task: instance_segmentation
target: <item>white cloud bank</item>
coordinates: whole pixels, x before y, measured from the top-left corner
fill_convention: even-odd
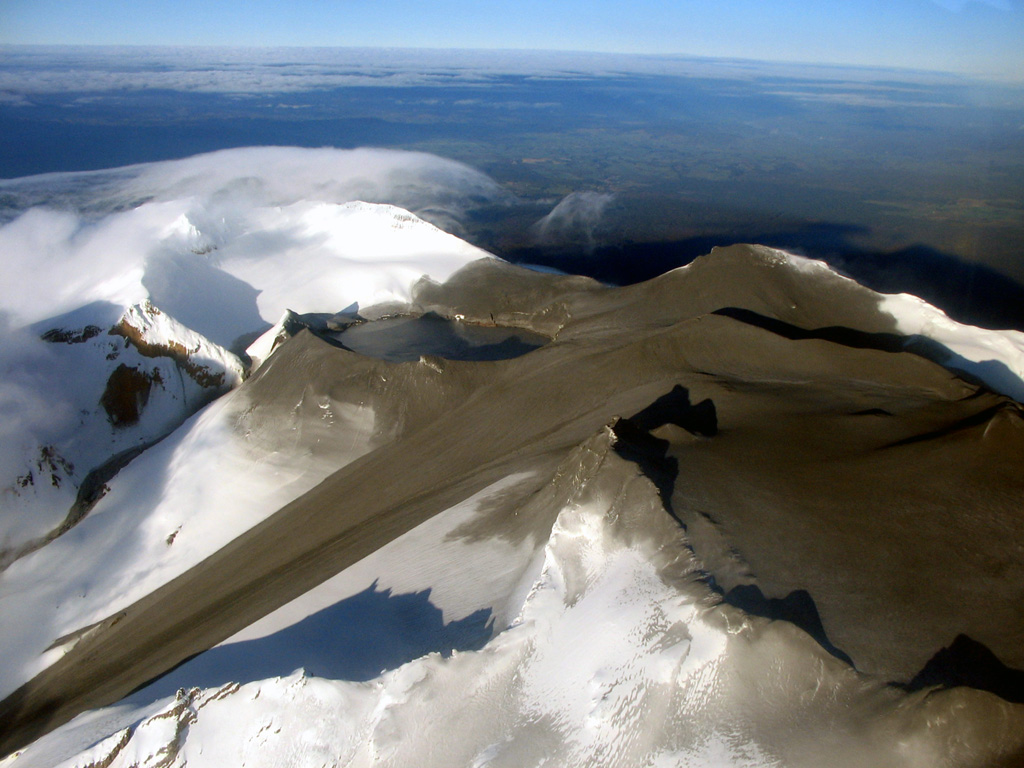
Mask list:
[[[747,80],[764,75],[812,77],[824,81],[878,81],[879,68],[837,67],[674,55],[649,55],[546,51],[454,50],[361,48],[247,48],[71,46],[0,46],[0,99],[12,105],[31,105],[25,94],[116,94],[147,89],[246,95],[303,92],[346,87],[389,87],[482,85],[510,75],[540,79],[617,78],[634,75],[709,77]],[[913,81],[949,81],[949,75],[914,73]]]
[[[392,204],[416,213],[447,229],[455,229],[468,207],[504,197],[501,188],[486,176],[465,165],[428,154],[378,149],[337,150],[266,147],[226,150],[184,159],[103,171],[45,175],[0,182],[0,193],[8,201],[8,215],[21,214],[0,228],[0,253],[4,254],[5,269],[0,274],[0,308],[15,325],[26,325],[66,312],[90,301],[107,301],[123,307],[148,297],[141,287],[148,267],[166,258],[168,248],[182,258],[193,259],[248,234],[250,247],[259,250],[283,246],[310,239],[320,242],[328,235],[311,231],[298,216],[288,231],[276,226],[257,242],[247,230],[259,226],[253,212],[312,202],[333,206],[355,200]],[[62,210],[45,206],[57,202]],[[216,255],[206,259],[216,266]]]
[[[498,51],[334,48],[224,48],[152,47],[0,46],[0,94],[95,92],[122,90],[161,89],[206,93],[284,93],[353,86],[394,87],[477,84],[505,74],[550,77],[577,76],[581,74],[614,75],[627,71],[663,70],[667,66],[678,68],[679,60],[603,54],[549,52],[506,52]]]
[[[571,193],[565,197],[544,217],[534,224],[534,231],[538,241],[543,244],[580,243],[592,249],[596,243],[595,233],[600,224],[605,211],[614,198],[613,194],[591,191],[580,191]]]

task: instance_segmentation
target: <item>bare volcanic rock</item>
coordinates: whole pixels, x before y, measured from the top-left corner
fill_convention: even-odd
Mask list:
[[[105,705],[224,639],[440,513],[510,474],[533,474],[473,525],[474,537],[515,537],[518,525],[550,530],[556,510],[524,520],[518,514],[549,483],[567,483],[565,457],[610,429],[619,455],[657,489],[660,513],[684,534],[695,565],[687,577],[706,584],[710,605],[795,625],[834,657],[883,682],[910,684],[938,652],[962,636],[1011,670],[1024,668],[1024,423],[1020,404],[933,362],[899,334],[893,317],[880,310],[878,295],[813,263],[754,246],[734,246],[643,284],[613,289],[581,278],[536,274],[490,259],[472,263],[442,285],[423,280],[414,291],[414,308],[464,322],[513,326],[544,334],[551,342],[518,358],[481,362],[426,357],[402,364],[364,357],[306,329],[283,343],[237,391],[252,424],[271,424],[286,410],[317,402],[373,408],[367,451],[197,566],[91,630],[52,665],[0,703],[0,752],[14,750],[85,709]],[[296,438],[301,449],[328,452],[346,437],[321,425]],[[942,679],[934,662],[926,684],[975,684],[983,675]],[[620,536],[642,536],[643,517],[622,516]],[[1001,714],[1024,727],[1022,707],[1001,701]]]

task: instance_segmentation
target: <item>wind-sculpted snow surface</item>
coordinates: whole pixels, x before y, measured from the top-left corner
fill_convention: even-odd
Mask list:
[[[883,298],[817,263],[758,246],[727,247],[644,284],[614,289],[584,278],[529,272],[488,256],[391,207],[296,203],[245,214],[251,233],[220,239],[207,266],[262,292],[248,297],[268,332],[251,348],[260,365],[245,381],[122,468],[77,526],[10,565],[0,578],[5,656],[0,744],[14,765],[487,765],[982,766],[1019,764],[1024,755],[1024,619],[1018,607],[1024,584],[1024,430],[1007,335],[928,323],[905,326],[912,298]],[[368,301],[388,301],[389,310],[533,332],[551,340],[516,357],[478,362],[429,354],[402,363],[356,354],[324,330],[358,321]],[[174,269],[187,278],[201,252],[160,260],[161,294],[172,298]],[[146,360],[172,359],[178,347],[118,335]],[[993,365],[964,365],[970,346],[993,351]],[[62,341],[70,348],[96,339],[77,326]],[[374,291],[348,292],[345,274]],[[194,326],[215,325],[213,315],[197,313]]]

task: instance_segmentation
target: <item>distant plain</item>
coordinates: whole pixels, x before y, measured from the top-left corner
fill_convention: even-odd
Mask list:
[[[510,195],[506,201],[485,200],[464,215],[462,236],[510,260],[545,265],[621,283],[650,277],[719,246],[739,241],[765,243],[823,259],[877,290],[914,292],[967,322],[996,327],[1024,327],[1024,88],[914,71],[773,65],[727,60],[629,57],[517,56],[463,52],[449,60],[437,52],[411,52],[393,62],[394,52],[336,52],[329,54],[299,50],[254,54],[251,68],[242,50],[185,67],[186,54],[118,59],[115,51],[13,49],[0,71],[5,98],[0,100],[0,178],[103,168],[183,157],[224,148],[259,145],[386,147],[428,152],[463,162],[489,175]],[[561,226],[539,231],[536,225],[567,194],[591,195]],[[266,85],[195,85],[195,73],[233,74],[270,72]],[[109,77],[93,82],[72,74],[96,61]],[[184,86],[165,76],[177,66],[193,78]],[[119,84],[108,75],[114,70],[131,81]]]

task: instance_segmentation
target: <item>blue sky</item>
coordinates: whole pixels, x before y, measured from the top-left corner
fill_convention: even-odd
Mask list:
[[[265,0],[0,0],[0,43],[283,46],[362,46],[458,48],[512,48],[684,54],[789,61],[908,67],[989,75],[1024,80],[1024,0],[676,0],[585,0],[496,2],[492,0],[302,0],[293,3]]]

